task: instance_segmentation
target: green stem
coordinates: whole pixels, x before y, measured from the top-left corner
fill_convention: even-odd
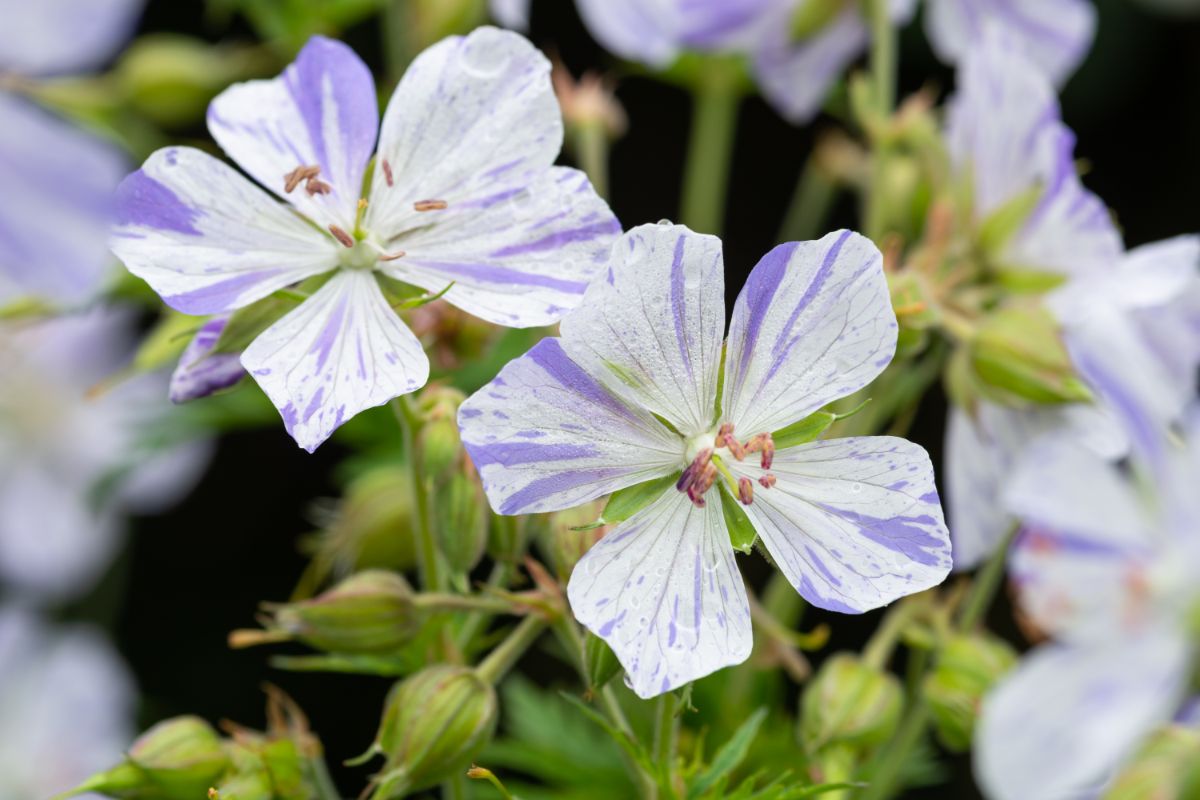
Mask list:
[[[679,719],[677,698],[673,692],[665,692],[657,698],[655,722],[653,733],[652,754],[654,762],[662,768],[662,774],[668,778],[668,783],[677,746],[679,727]]]
[[[391,405],[402,430],[403,442],[411,477],[413,500],[412,523],[421,584],[422,588],[441,590],[445,589],[445,581],[440,567],[437,545],[430,520],[428,483],[426,479],[418,444],[418,434],[423,424],[409,395],[405,395],[391,400]]]
[[[491,651],[476,669],[481,678],[495,684],[500,681],[541,634],[549,623],[539,615],[530,615],[525,618],[501,644]]]
[[[812,240],[818,237],[837,192],[836,187],[821,170],[814,155],[810,155],[802,170],[777,237],[780,242]]]
[[[457,643],[460,649],[467,650],[471,644],[492,618],[493,614],[482,610],[467,617],[457,636]],[[504,561],[497,561],[493,566],[486,585],[493,588],[501,588],[507,586],[513,571],[511,564]]]
[[[962,606],[957,624],[960,631],[969,631],[981,622],[990,608],[1004,576],[1009,547],[1018,529],[1014,525],[982,568],[977,572],[968,595]]]
[[[874,109],[880,120],[890,118],[895,104],[897,64],[897,34],[889,16],[889,0],[866,0],[866,10],[871,32],[870,69]],[[866,198],[865,229],[867,236],[878,243],[885,232],[887,221],[887,210],[882,186],[886,173],[888,149],[885,143],[875,141],[874,145],[871,184]]]
[[[916,605],[910,601],[898,604],[887,613],[882,622],[864,648],[862,657],[863,663],[880,670],[885,669],[903,632],[913,615]]]
[[[705,62],[693,91],[693,113],[681,202],[681,221],[698,232],[720,235],[725,211],[725,201],[737,123],[737,115],[740,98],[740,81],[732,63],[724,59],[713,58]]]
[[[607,199],[609,195],[608,177],[609,173],[608,163],[610,142],[603,123],[599,121],[578,125],[574,138],[574,146],[579,165],[587,175],[597,193],[602,197]]]
[[[382,42],[387,77],[393,87],[399,81],[412,58],[414,34],[416,20],[412,0],[387,0],[383,7],[381,22]]]
[[[307,759],[309,775],[317,796],[318,800],[341,800],[341,797],[330,775],[322,754]]]
[[[503,599],[473,595],[459,595],[444,593],[428,593],[417,595],[413,601],[417,607],[435,611],[468,611],[485,612],[491,614],[510,614],[515,613],[513,604]]]

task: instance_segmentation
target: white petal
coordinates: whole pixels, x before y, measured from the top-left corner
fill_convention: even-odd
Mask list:
[[[168,148],[154,152],[141,169],[128,177],[119,187],[117,198],[118,224],[112,239],[113,250],[131,272],[147,281],[169,306],[190,314],[217,313],[245,306],[281,288],[337,266],[341,245],[318,231],[218,159],[191,148]]]
[[[678,32],[678,11],[673,0],[578,0],[577,7],[590,33],[607,49],[620,57],[658,67],[666,67],[676,58],[682,45]]]
[[[752,504],[743,507],[781,571],[807,600],[818,607],[845,613],[861,613],[941,583],[951,568],[951,547],[927,452],[913,443],[893,437],[865,437],[814,442],[777,452],[771,471],[777,478],[777,485],[768,489],[756,485]],[[765,473],[752,459],[731,463],[732,472],[757,480]]]
[[[948,63],[955,64],[980,45],[989,26],[999,28],[1018,42],[1025,55],[1057,85],[1062,85],[1082,60],[1091,44],[1096,24],[1096,10],[1088,0],[929,0],[925,18],[927,35],[938,57]]]
[[[716,496],[704,509],[695,508],[684,494],[670,490],[664,496],[613,529],[592,548],[575,567],[568,586],[568,594],[574,616],[610,645],[627,673],[627,681],[641,698],[650,698],[748,658],[752,644],[750,614],[744,586]]]
[[[556,167],[541,172],[529,185],[499,202],[477,204],[469,201],[423,215],[433,224],[405,233],[395,244],[407,254],[403,258],[384,264],[384,270],[394,278],[437,292],[454,283],[444,299],[474,315],[500,325],[523,327],[547,325],[559,320],[567,311],[578,306],[589,283],[602,269],[612,244],[620,233],[620,225],[581,171]]]
[[[107,248],[112,215],[112,193],[128,169],[125,157],[115,147],[75,128],[21,98],[0,91],[0,183],[9,197],[0,209],[0,283],[8,286],[0,289],[0,304],[21,296],[35,296],[46,302],[71,305],[92,299],[116,273],[116,266]]]
[[[458,413],[463,442],[479,472],[491,504],[500,514],[519,514],[558,510],[572,507],[625,487],[681,470],[684,458],[683,442],[642,409],[627,404],[607,390],[564,352],[560,339],[544,339],[523,356],[507,364],[496,378],[465,401]]]
[[[687,438],[710,430],[713,424],[724,318],[724,274],[720,239],[695,233],[684,226],[653,224],[632,229],[613,246],[607,276],[592,283],[580,308],[562,321],[563,348],[615,392],[667,419]]]
[[[1187,676],[1187,649],[1180,640],[1164,637],[1150,637],[1134,640],[1122,639],[1100,649],[1052,645],[1037,649],[985,700],[976,735],[975,773],[987,796],[999,800],[1067,800],[1095,796],[1152,728],[1167,722],[1180,701]]]
[[[489,0],[489,12],[494,19],[504,26],[515,30],[526,31],[529,25],[530,7],[531,0]]]
[[[369,69],[346,44],[315,35],[279,78],[234,84],[211,102],[208,113],[208,129],[227,155],[264,186],[293,203],[301,211],[324,226],[335,223],[348,232],[353,230],[366,166],[373,152],[380,121],[374,83]],[[329,194],[309,194],[303,184],[286,193],[284,177],[298,166],[320,166],[320,179],[333,189]]]
[[[81,72],[99,66],[133,33],[145,0],[40,0],[30,3],[19,0],[0,0],[0,18],[5,21],[0,27],[0,71],[32,76]]]
[[[343,423],[361,411],[420,388],[428,379],[429,363],[420,343],[387,303],[372,273],[356,270],[340,270],[312,296],[261,334],[242,354],[242,364],[280,410],[287,430],[300,446],[312,452]]]
[[[892,308],[879,250],[868,239],[850,231],[839,231],[814,242],[789,243],[775,248],[760,261],[749,277],[734,307],[727,349],[722,409],[742,437],[776,430],[801,419],[830,402],[850,394],[867,385],[885,368],[894,355],[898,328]]]

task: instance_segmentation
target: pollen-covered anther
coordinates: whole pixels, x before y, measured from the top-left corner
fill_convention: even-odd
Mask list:
[[[330,194],[333,191],[331,185],[314,177],[308,179],[305,184],[305,190],[309,196]]]
[[[767,473],[758,478],[758,483],[766,489],[773,488],[776,484],[777,480],[775,475],[771,473]]]
[[[762,452],[760,465],[763,470],[768,469],[772,466],[775,449],[773,440],[770,433],[761,433],[751,438],[746,445],[746,453]]]
[[[419,212],[424,212],[438,210],[443,210],[448,207],[448,203],[444,200],[432,199],[422,200],[414,202],[414,209]]]
[[[738,484],[738,497],[741,503],[745,505],[750,505],[753,501],[754,490],[752,481],[746,477],[740,477]]]
[[[705,505],[704,494],[712,487],[718,476],[718,469],[710,460],[702,468],[692,482],[687,492],[690,500],[697,507],[702,509]]]
[[[699,451],[693,460],[683,471],[676,485],[676,489],[681,492],[687,492],[690,497],[692,487],[710,464],[713,453],[712,448],[706,448]]]
[[[335,224],[330,224],[328,229],[335,239],[340,243],[347,248],[354,248],[355,244],[354,238],[343,229]]]
[[[380,255],[378,259],[379,261],[388,262],[397,260],[404,257],[406,255],[405,251],[401,250],[390,254],[386,253]]]
[[[732,423],[723,423],[719,429],[716,438],[716,447],[727,447],[731,454],[736,460],[740,461],[744,460],[746,452],[744,447],[733,435],[734,427]]]
[[[394,186],[394,178],[392,168],[388,160],[383,158],[381,161],[381,166],[385,179],[386,184],[389,188]]]
[[[285,193],[289,194],[299,186],[302,182],[311,181],[317,178],[320,173],[320,167],[317,165],[300,165],[284,176],[285,184]]]

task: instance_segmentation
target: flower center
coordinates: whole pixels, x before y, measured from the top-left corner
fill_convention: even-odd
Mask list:
[[[687,463],[676,485],[677,490],[687,494],[692,503],[702,509],[706,504],[704,496],[720,477],[726,479],[730,493],[746,506],[753,502],[753,481],[748,477],[735,478],[726,462],[743,462],[748,454],[761,453],[760,466],[764,471],[770,469],[774,456],[774,441],[769,433],[757,434],[743,444],[733,435],[734,425],[724,422],[715,433],[702,434],[688,440],[685,455]],[[769,471],[758,477],[758,484],[766,490],[776,485],[776,477]]]
[[[378,250],[366,241],[362,240],[353,243],[351,247],[343,248],[339,254],[340,264],[344,269],[361,270],[371,270],[375,268],[380,258]]]

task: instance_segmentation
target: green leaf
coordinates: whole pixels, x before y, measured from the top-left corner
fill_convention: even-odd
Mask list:
[[[721,779],[729,776],[745,759],[768,713],[766,708],[759,708],[749,717],[717,752],[708,768],[698,775],[689,788],[688,799],[698,798],[718,783]]]
[[[1041,185],[1032,187],[1013,197],[990,213],[980,224],[977,235],[978,246],[989,259],[1002,253],[1014,236],[1019,232],[1036,208],[1044,193]]]
[[[602,513],[600,521],[602,525],[614,524],[625,520],[673,488],[678,476],[670,475],[648,481],[617,491],[611,495]]]
[[[637,763],[649,774],[655,776],[656,780],[662,787],[666,787],[668,778],[664,773],[662,766],[656,763],[642,745],[627,734],[614,726],[601,714],[582,700],[565,692],[559,694],[572,705],[582,712],[592,721],[598,725]]]
[[[731,543],[734,549],[746,554],[750,553],[757,538],[757,532],[742,508],[739,501],[733,497],[724,482],[718,482],[723,514],[730,538]]]

